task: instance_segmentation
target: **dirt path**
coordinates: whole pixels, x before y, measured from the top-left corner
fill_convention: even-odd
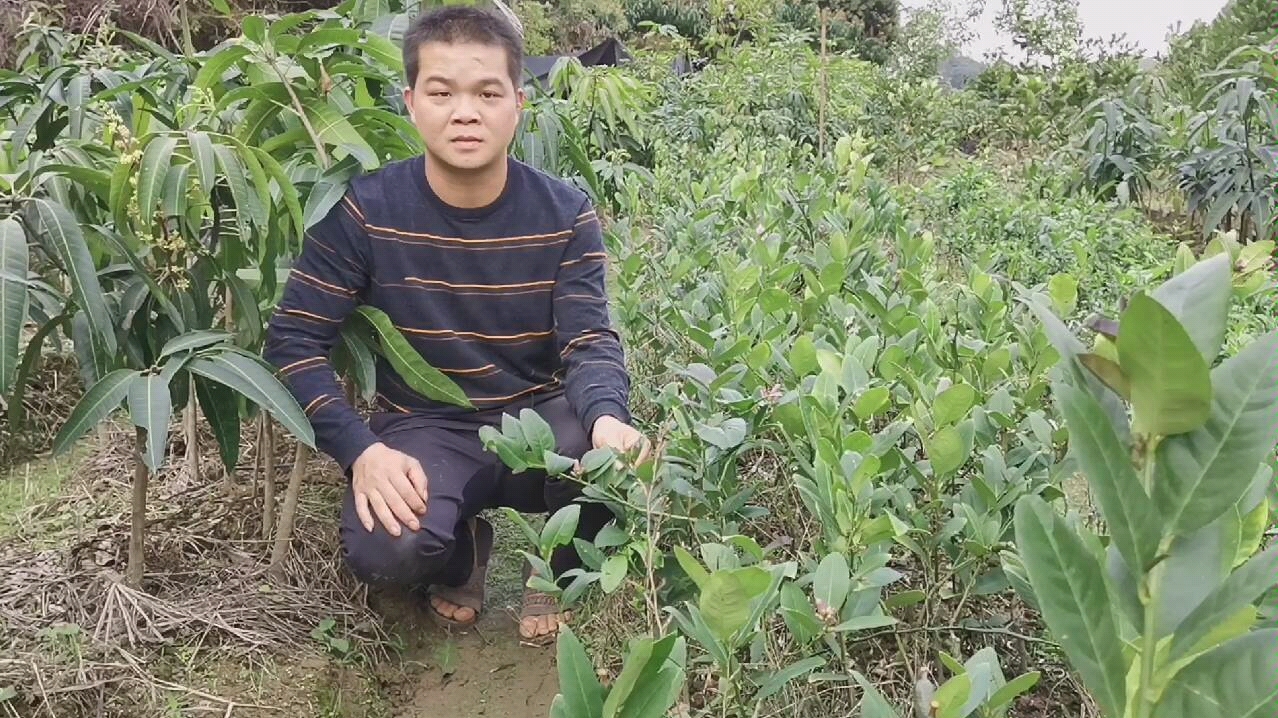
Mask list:
[[[538,648],[520,643],[516,619],[520,588],[519,571],[520,559],[511,549],[516,545],[513,527],[504,526],[505,521],[495,520],[499,545],[490,564],[487,606],[476,629],[462,633],[450,632],[436,625],[429,617],[427,607],[398,594],[375,596],[377,611],[386,617],[387,628],[404,640],[405,650],[400,661],[405,678],[389,694],[393,718],[473,718],[479,716],[505,718],[545,718],[558,688],[554,646]]]

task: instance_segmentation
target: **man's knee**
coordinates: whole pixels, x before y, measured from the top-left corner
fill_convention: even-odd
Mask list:
[[[391,536],[379,523],[371,533],[357,524],[343,530],[343,554],[348,567],[356,578],[363,582],[376,585],[393,585],[411,587],[427,583],[445,568],[454,550],[453,538],[438,535],[427,526],[416,532],[405,528],[399,537]]]
[[[429,514],[424,518],[422,528],[416,532],[402,526],[400,536],[392,536],[380,522],[375,519],[373,531],[364,528],[354,508],[353,498],[348,491],[344,504],[340,529],[343,554],[348,567],[358,580],[371,584],[412,586],[426,582],[443,570],[452,555],[455,544],[452,522],[435,520],[440,518]]]

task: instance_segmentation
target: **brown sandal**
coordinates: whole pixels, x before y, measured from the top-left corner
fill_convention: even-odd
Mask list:
[[[523,620],[529,618],[538,618],[544,616],[566,613],[561,611],[557,599],[552,595],[532,589],[527,587],[527,583],[532,574],[532,566],[526,562],[523,573],[524,585],[523,600],[519,620],[521,629]],[[539,647],[549,646],[556,642],[558,635],[557,625],[555,629],[548,633],[527,638],[520,629],[519,635],[520,641],[528,645]],[[566,620],[561,617],[560,622]]]
[[[494,541],[494,532],[490,523],[477,515],[469,521],[470,530],[474,548],[474,564],[469,578],[466,583],[458,587],[442,586],[432,586],[429,592],[431,596],[438,597],[460,607],[470,608],[475,616],[469,621],[460,621],[441,614],[431,602],[429,605],[431,618],[440,626],[457,629],[466,629],[471,627],[477,622],[483,607],[486,591],[487,568]]]

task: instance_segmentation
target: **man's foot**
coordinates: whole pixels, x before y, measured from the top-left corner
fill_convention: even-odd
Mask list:
[[[474,541],[474,562],[469,580],[461,587],[435,586],[430,589],[431,616],[438,623],[446,627],[465,629],[474,625],[483,606],[485,595],[488,562],[493,547],[494,533],[491,525],[483,518],[475,517],[470,523],[472,537]]]
[[[469,606],[458,605],[446,600],[437,594],[433,594],[430,599],[430,604],[435,614],[453,625],[471,625],[477,620],[477,612]]]
[[[526,589],[524,595],[519,629],[521,638],[526,642],[539,646],[550,645],[556,641],[560,624],[571,621],[571,612],[560,612],[556,598],[547,594]]]

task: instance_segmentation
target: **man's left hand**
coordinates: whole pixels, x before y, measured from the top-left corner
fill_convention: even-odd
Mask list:
[[[651,448],[649,440],[640,432],[629,425],[610,415],[604,415],[597,419],[592,428],[591,437],[593,448],[602,448],[606,446],[623,455],[628,454],[636,449],[640,450],[634,464],[641,464],[648,458]]]

